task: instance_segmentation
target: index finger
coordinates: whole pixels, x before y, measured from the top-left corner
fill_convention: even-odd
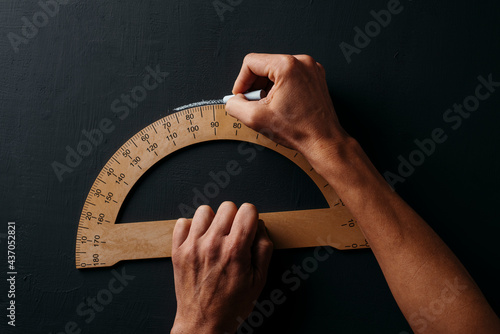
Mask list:
[[[250,53],[245,57],[239,74],[235,82],[232,90],[233,94],[243,93],[250,89],[257,80],[262,77],[267,78],[274,82],[274,73],[272,64],[276,62],[277,57],[281,55],[264,54]]]

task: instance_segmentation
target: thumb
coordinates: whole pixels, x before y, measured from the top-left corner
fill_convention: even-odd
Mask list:
[[[268,113],[267,110],[267,106],[259,101],[248,101],[243,94],[240,93],[231,98],[227,101],[225,109],[232,116],[240,120],[247,126],[257,131],[258,131],[265,126]]]

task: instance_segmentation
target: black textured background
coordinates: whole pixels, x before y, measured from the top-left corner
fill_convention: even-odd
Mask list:
[[[342,123],[361,143],[380,171],[397,171],[399,154],[407,157],[415,148],[414,140],[429,137],[433,128],[442,127],[449,137],[405,182],[396,184],[396,190],[425,218],[462,260],[495,309],[500,313],[500,290],[496,273],[500,259],[498,248],[499,154],[500,90],[492,94],[456,131],[443,121],[443,112],[473,93],[480,75],[500,81],[500,4],[496,1],[473,2],[460,0],[432,2],[400,0],[404,8],[348,65],[338,45],[342,42],[353,44],[354,28],[371,21],[370,10],[387,9],[387,1],[232,1],[232,11],[225,11],[222,22],[211,1],[70,1],[15,53],[7,36],[11,32],[20,35],[24,17],[30,19],[42,9],[36,1],[2,0],[0,4],[0,157],[1,161],[0,230],[0,333],[61,333],[68,322],[75,322],[82,333],[167,333],[171,327],[176,310],[171,261],[166,259],[121,263],[114,268],[136,277],[90,322],[75,312],[81,302],[105,289],[112,276],[111,269],[80,271],[74,268],[74,245],[78,219],[87,193],[102,166],[129,137],[178,106],[204,99],[220,98],[229,93],[246,52],[310,54],[326,67],[328,85]],[[264,298],[276,287],[284,291],[287,299],[254,333],[410,333],[409,326],[401,314],[370,251],[336,252],[293,292],[281,278],[284,272],[313,254],[311,249],[275,251]],[[193,187],[201,187],[208,181],[208,172],[221,170],[231,158],[242,163],[243,171],[211,204],[214,209],[223,200],[254,202],[262,211],[323,207],[325,202],[309,180],[284,158],[264,150],[249,164],[235,151],[237,144],[218,142],[189,148],[160,163],[138,184],[121,215],[122,222],[179,217],[178,204],[191,200]],[[64,162],[67,144],[74,148],[83,137],[81,131],[95,128],[103,117],[113,120],[116,129],[60,183],[50,165],[55,161]],[[111,111],[112,102],[142,82],[147,66],[158,66],[170,76],[122,121]],[[17,233],[16,328],[7,326],[6,237],[7,221],[16,221]]]

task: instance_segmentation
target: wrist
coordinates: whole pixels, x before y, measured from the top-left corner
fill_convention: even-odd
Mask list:
[[[321,175],[325,177],[325,174],[331,175],[331,172],[343,169],[350,164],[352,157],[360,148],[359,143],[352,137],[345,133],[335,138],[319,138],[304,144],[300,149],[300,151],[316,171]]]
[[[220,326],[215,323],[204,321],[199,320],[199,321],[194,320],[192,321],[186,319],[180,319],[176,317],[175,321],[170,333],[173,334],[190,334],[194,333],[215,334],[233,334],[237,329],[229,330]]]
[[[225,334],[225,332],[223,331],[218,331],[214,328],[210,326],[200,325],[186,324],[188,323],[182,324],[178,324],[174,323],[174,325],[171,330],[170,334],[189,334],[196,333],[217,334]]]
[[[339,195],[347,191],[351,192],[369,187],[380,187],[390,189],[390,187],[373,165],[358,142],[352,137],[346,134],[343,138],[336,140],[319,140],[312,144],[307,149],[301,151],[313,168],[333,186]]]

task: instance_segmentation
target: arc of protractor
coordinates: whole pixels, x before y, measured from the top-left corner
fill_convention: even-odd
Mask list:
[[[77,268],[94,268],[111,266],[120,261],[170,257],[172,232],[177,219],[167,220],[116,224],[116,218],[127,195],[137,181],[152,166],[168,155],[182,148],[199,143],[218,140],[228,140],[249,142],[268,148],[286,157],[302,169],[312,180],[323,194],[329,206],[328,208],[307,210],[260,213],[259,217],[264,221],[276,249],[322,246],[330,246],[340,250],[350,250],[370,247],[348,209],[344,205],[331,186],[317,173],[300,153],[280,145],[246,126],[238,120],[227,114],[224,104],[215,104],[186,109],[169,115],[145,127],[122,145],[103,167],[92,186],[84,203],[77,231],[75,260]]]

